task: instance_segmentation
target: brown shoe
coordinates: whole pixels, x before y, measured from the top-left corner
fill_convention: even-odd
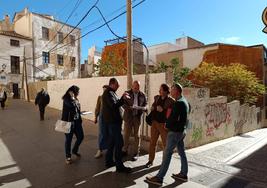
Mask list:
[[[187,176],[180,173],[176,174],[172,174],[172,176],[170,176],[176,180],[180,180],[186,182],[188,181],[188,177]]]
[[[146,168],[150,168],[153,164],[153,162],[149,161],[145,164],[145,165]]]
[[[146,177],[146,180],[145,181],[151,184],[158,185],[156,186],[161,186],[163,182],[162,180],[161,180],[156,176],[152,177]]]

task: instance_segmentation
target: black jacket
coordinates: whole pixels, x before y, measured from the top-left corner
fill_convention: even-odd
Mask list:
[[[65,97],[67,98],[63,99],[63,103],[62,116],[61,120],[69,122],[73,122],[73,121],[81,123],[82,121],[81,116],[80,105],[78,101],[70,98]]]
[[[168,119],[167,118],[166,127],[167,128],[171,131],[176,132],[183,132],[186,127],[187,119],[187,107],[185,103],[186,102],[180,101],[176,101],[173,105],[173,107],[170,115]]]
[[[124,103],[123,97],[119,99],[117,95],[113,89],[109,87],[104,92],[102,96],[102,111],[103,119],[104,123],[110,124],[111,123],[122,124],[122,118],[120,110],[121,110],[120,108]]]
[[[0,102],[5,102],[7,99],[7,95],[6,91],[3,91],[3,98],[0,98]]]
[[[50,101],[50,97],[48,93],[46,92],[42,92],[42,91],[38,93],[35,99],[35,105],[44,106],[44,107],[48,105]]]

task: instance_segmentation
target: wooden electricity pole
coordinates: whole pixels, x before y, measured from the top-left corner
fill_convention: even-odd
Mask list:
[[[24,77],[25,75],[25,79],[26,91],[27,101],[30,102],[29,95],[28,79],[27,72],[26,61],[26,57],[25,53],[26,55],[25,48],[24,46],[24,50],[23,65],[23,70],[24,68],[23,73]]]
[[[127,0],[127,88],[130,89],[133,81],[133,59],[132,38],[132,4],[131,0]]]

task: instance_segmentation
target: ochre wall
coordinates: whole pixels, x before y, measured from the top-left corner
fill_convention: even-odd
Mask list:
[[[228,45],[224,45],[220,44],[218,49],[206,51],[203,57],[203,62],[212,63],[216,65],[228,65],[232,63],[238,63],[246,65],[250,71],[255,72],[256,75],[262,82],[263,78],[263,67],[264,61],[263,56],[263,52],[261,48],[255,48],[238,46]]]

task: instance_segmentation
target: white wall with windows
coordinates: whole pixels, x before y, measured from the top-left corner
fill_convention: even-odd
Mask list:
[[[32,41],[16,37],[0,34],[0,71],[1,75],[0,80],[0,84],[2,84],[7,85],[11,90],[13,85],[17,85],[19,90],[20,88],[21,90],[22,84],[23,61],[24,57],[24,49],[25,51],[26,64],[27,72],[27,76],[30,83],[33,79],[32,68],[31,63],[32,65]]]
[[[79,40],[75,40],[80,37],[80,29],[75,29],[69,36],[65,36],[72,30],[72,27],[65,25],[62,29],[62,24],[58,22],[46,18],[38,15],[33,14],[33,36],[34,42],[35,66],[39,68],[35,70],[36,77],[43,78],[49,76],[53,76],[57,79],[68,79],[77,78],[79,73],[79,68],[80,66],[78,61],[80,60],[79,47],[80,47]],[[54,50],[50,51],[56,44],[60,44]],[[56,49],[64,45],[67,47]]]

